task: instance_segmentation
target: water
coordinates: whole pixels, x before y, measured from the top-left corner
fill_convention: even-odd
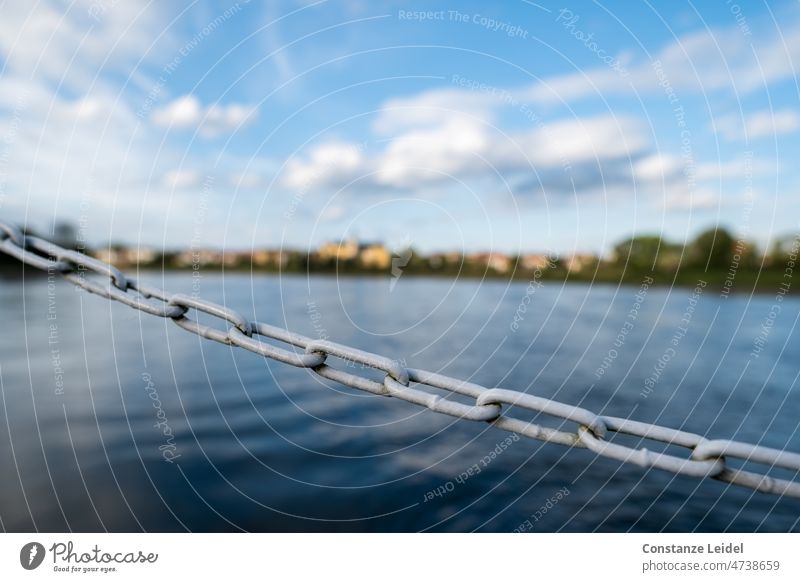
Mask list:
[[[0,466],[0,525],[8,531],[419,531],[513,531],[527,521],[532,531],[799,531],[800,500],[781,499],[712,481],[700,481],[598,458],[589,452],[525,439],[503,443],[509,434],[489,426],[436,415],[400,401],[365,394],[322,381],[310,373],[197,338],[172,324],[74,290],[69,284],[38,279],[0,281],[0,419]],[[196,290],[189,274],[141,277],[170,290],[198,293],[256,318],[405,360],[411,366],[440,371],[479,383],[535,393],[611,415],[635,417],[715,437],[732,437],[800,452],[797,322],[800,300],[790,297],[780,303],[780,313],[770,319],[774,295],[723,298],[709,290],[692,302],[690,289],[651,289],[637,301],[637,288],[551,284],[528,288],[527,284],[402,278],[392,292],[386,279],[230,275],[202,277]],[[772,322],[757,358],[752,349],[765,321]],[[613,343],[627,320],[632,324],[624,340]],[[608,368],[597,377],[604,358]]]

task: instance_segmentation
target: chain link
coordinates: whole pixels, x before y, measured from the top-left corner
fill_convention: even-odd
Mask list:
[[[60,273],[70,282],[96,295],[122,303],[145,313],[171,319],[182,328],[199,336],[250,351],[279,362],[310,370],[322,377],[356,389],[401,400],[453,417],[489,423],[498,428],[534,439],[589,450],[600,456],[623,462],[698,478],[710,478],[771,494],[800,498],[800,482],[731,467],[725,460],[731,458],[795,472],[795,479],[800,471],[800,454],[731,440],[709,440],[699,435],[662,426],[621,418],[600,416],[588,410],[550,399],[510,390],[485,387],[440,374],[406,367],[396,360],[329,341],[315,340],[276,326],[249,321],[241,314],[225,306],[182,294],[173,294],[139,283],[111,265],[36,237],[25,234],[15,226],[0,222],[0,250],[33,268]],[[634,448],[608,440],[609,433],[622,434],[691,450],[691,454],[685,458],[641,448]],[[385,373],[382,382],[354,374],[329,364],[330,357]],[[190,309],[215,317],[228,324],[228,329],[211,328],[185,316]],[[540,414],[561,419],[563,423],[578,424],[573,432],[534,424]],[[533,420],[518,419],[508,413],[515,407],[537,413]],[[260,341],[257,336],[298,348],[293,350]],[[447,392],[444,396],[421,390],[421,385]],[[90,273],[103,276],[103,283],[87,278]],[[454,400],[451,395],[473,400],[466,402]]]

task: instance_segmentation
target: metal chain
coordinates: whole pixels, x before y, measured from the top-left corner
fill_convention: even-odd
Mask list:
[[[699,435],[662,426],[620,418],[597,415],[589,410],[534,395],[509,390],[485,387],[440,374],[405,367],[395,360],[337,343],[312,339],[272,325],[249,321],[236,311],[221,305],[180,294],[173,294],[139,283],[111,265],[36,237],[25,235],[15,226],[0,222],[0,250],[37,269],[59,273],[70,282],[92,293],[155,316],[171,319],[182,328],[202,337],[250,351],[279,362],[310,370],[322,377],[352,388],[402,400],[452,417],[489,423],[498,428],[542,441],[587,449],[598,455],[647,468],[655,468],[686,476],[717,479],[763,492],[800,498],[800,481],[777,478],[728,466],[726,459],[735,458],[748,463],[753,463],[800,472],[800,454],[731,440],[709,440]],[[692,450],[688,458],[631,447],[606,440],[609,433],[623,434]],[[578,425],[572,432],[537,425],[532,421],[510,416],[509,409],[525,409]],[[384,372],[383,382],[360,376],[330,365],[331,357]],[[187,317],[189,309],[204,313],[230,324],[227,330],[211,328]],[[303,350],[298,352],[260,341],[258,337],[267,338]],[[423,385],[449,393],[444,396],[422,390]],[[103,283],[86,277],[87,272],[101,275]],[[450,394],[470,399],[467,403],[449,399]]]

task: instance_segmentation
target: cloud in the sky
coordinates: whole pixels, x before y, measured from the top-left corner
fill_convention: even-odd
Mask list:
[[[782,35],[745,36],[735,27],[705,30],[679,37],[652,56],[626,67],[624,76],[610,67],[601,66],[541,78],[530,84],[517,87],[495,87],[455,76],[451,81],[458,86],[428,90],[412,96],[393,98],[384,107],[386,115],[376,120],[375,128],[384,131],[396,130],[396,123],[417,124],[434,121],[451,110],[483,114],[500,105],[517,103],[538,104],[572,103],[585,98],[604,99],[615,95],[638,96],[664,92],[666,85],[685,94],[702,93],[724,89],[745,94],[768,84],[794,77],[800,57],[800,25],[791,25],[782,30]]]
[[[257,110],[255,106],[239,104],[212,104],[204,107],[195,95],[186,95],[177,98],[169,103],[155,110],[150,118],[155,125],[172,129],[188,129],[197,130],[202,136],[213,137],[229,132],[236,131],[256,120]]]
[[[422,188],[449,180],[526,174],[521,191],[536,186],[553,192],[642,187],[661,195],[680,197],[684,206],[695,198],[680,192],[680,181],[720,179],[722,166],[733,171],[727,175],[741,175],[739,160],[709,162],[682,158],[677,151],[663,150],[652,143],[642,118],[609,115],[577,116],[545,122],[536,118],[533,130],[505,132],[494,125],[505,109],[526,104],[570,103],[593,96],[663,94],[666,86],[688,96],[723,89],[744,93],[794,74],[793,60],[800,61],[800,27],[787,27],[783,36],[746,37],[735,27],[701,31],[680,37],[647,59],[626,66],[626,75],[602,66],[582,71],[548,77],[522,87],[495,87],[456,76],[449,80],[454,86],[423,91],[413,95],[390,98],[383,103],[371,125],[375,135],[392,140],[383,150],[333,163],[331,154],[324,159],[314,147],[305,157],[298,156],[285,167],[283,183],[290,187],[313,184],[319,190],[340,188],[356,180],[357,188],[372,191]],[[745,120],[745,128],[737,129],[731,118],[719,118],[715,126],[728,137],[745,133],[752,138],[797,131],[800,119],[795,111],[760,112]],[[331,153],[352,151],[354,144],[320,145]],[[695,196],[706,206],[712,198],[707,194]],[[571,171],[553,171],[568,165]]]
[[[627,75],[623,76],[614,70],[604,67],[549,77],[520,90],[518,94],[520,99],[533,102],[570,102],[590,96],[603,98],[621,94],[633,96],[663,91],[667,83],[671,88],[688,93],[702,93],[724,89],[744,94],[763,87],[767,84],[793,77],[800,58],[800,26],[794,25],[783,27],[781,35],[770,34],[746,36],[735,26],[719,29],[708,29],[679,37],[648,59],[627,67]]]
[[[372,127],[376,133],[386,135],[409,128],[439,125],[449,119],[460,121],[467,117],[472,117],[489,123],[493,118],[493,110],[503,104],[504,91],[498,88],[496,92],[488,91],[467,90],[449,87],[430,90],[411,96],[390,98],[382,104],[379,114],[373,122]],[[462,79],[457,75],[455,79]]]
[[[182,169],[180,170],[172,170],[166,173],[162,179],[162,183],[167,187],[173,189],[180,189],[197,186],[200,182],[200,177],[197,173],[190,170]]]
[[[195,168],[208,166],[193,151],[152,131],[152,121],[184,129],[196,129],[201,136],[216,136],[251,123],[257,114],[254,107],[237,104],[202,104],[192,95],[177,98],[147,115],[146,94],[157,82],[146,72],[162,65],[166,56],[178,54],[179,43],[172,28],[165,28],[172,18],[166,5],[80,0],[67,5],[55,2],[13,3],[4,6],[0,26],[0,133],[5,143],[0,202],[5,219],[27,221],[40,228],[62,218],[82,222],[90,239],[107,240],[113,230],[159,238],[167,220],[192,222],[195,202],[190,197],[172,198],[199,189],[202,181]],[[158,98],[169,95],[163,89]]]
[[[580,119],[559,120],[529,131],[507,133],[467,116],[459,117],[454,113],[427,127],[413,127],[396,135],[382,151],[368,155],[363,154],[355,143],[326,144],[312,148],[308,157],[290,160],[286,168],[283,182],[289,188],[312,187],[317,190],[338,189],[353,181],[359,181],[359,188],[374,191],[406,189],[411,190],[447,182],[494,176],[534,176],[539,172],[557,169],[552,175],[561,175],[560,184],[550,179],[549,187],[566,191],[574,187],[571,176],[574,168],[597,167],[597,186],[601,188],[604,168],[608,176],[616,175],[619,164],[630,166],[631,161],[646,152],[649,142],[643,126],[632,118],[611,115]],[[402,108],[394,110],[404,119],[410,118],[406,111]],[[414,111],[425,117],[424,109],[414,107]]]
[[[157,5],[128,2],[99,2],[95,0],[79,0],[69,3],[50,0],[35,2],[8,2],[3,4],[3,13],[0,19],[0,50],[4,63],[3,77],[16,76],[64,86],[79,92],[89,92],[100,82],[103,72],[121,70],[132,62],[143,60],[171,46],[172,35],[158,35],[166,19]]]
[[[746,140],[773,137],[780,135],[794,133],[800,131],[800,112],[793,109],[778,109],[773,111],[765,110],[739,115],[725,115],[714,119],[711,128],[728,140]]]
[[[197,22],[175,21],[168,5],[79,0],[67,5],[50,1],[8,4],[0,21],[0,129],[9,153],[2,169],[2,210],[20,216],[55,216],[85,209],[108,231],[123,222],[149,224],[155,233],[170,220],[192,222],[196,195],[210,174],[218,177],[215,200],[233,201],[240,190],[269,196],[268,207],[295,194],[326,196],[344,187],[358,196],[342,198],[326,220],[349,211],[369,193],[413,192],[417,197],[434,196],[456,183],[487,196],[502,189],[529,201],[536,195],[633,194],[666,209],[710,207],[726,201],[722,183],[745,172],[741,159],[726,159],[733,141],[766,139],[800,133],[800,110],[784,100],[771,110],[768,103],[750,107],[745,100],[761,98],[759,90],[792,78],[800,58],[800,26],[790,21],[767,33],[744,36],[735,25],[688,33],[661,47],[644,44],[652,52],[638,51],[625,60],[625,75],[601,65],[576,68],[559,56],[547,62],[551,73],[514,86],[492,86],[455,77],[447,60],[437,88],[402,95],[395,89],[372,90],[364,100],[345,103],[332,99],[331,108],[317,107],[292,117],[319,86],[319,95],[357,80],[343,59],[337,66],[337,78],[328,80],[321,69],[303,81],[309,92],[290,105],[273,99],[268,120],[253,103],[266,94],[262,85],[230,92],[233,75],[223,75],[201,86],[191,72],[206,71],[219,45],[208,41],[191,56],[198,59],[167,80],[151,106],[143,107],[161,69],[197,31]],[[745,113],[703,119],[691,128],[722,136],[719,150],[696,148],[688,161],[658,125],[660,110],[649,119],[651,105],[666,105],[665,82],[688,107],[708,100],[727,113],[739,104]],[[353,133],[322,130],[349,115],[368,122]],[[213,148],[247,126],[265,130],[244,132],[244,147],[218,152]],[[752,174],[776,169],[776,164],[757,154],[747,167]],[[225,57],[245,68],[261,57],[242,50]],[[213,33],[236,44],[239,23],[232,21]],[[273,117],[298,144],[271,137]],[[292,28],[281,20],[281,40],[292,42]],[[525,117],[520,106],[528,105],[541,116]],[[490,77],[476,59],[475,77]],[[214,20],[213,8],[205,7],[202,22]],[[306,142],[293,156],[285,152]],[[386,71],[395,71],[387,53]],[[204,140],[189,140],[195,133]]]
[[[283,182],[286,187],[295,191],[307,192],[321,188],[338,188],[369,171],[368,166],[369,162],[363,155],[361,146],[357,144],[332,142],[314,146],[310,150],[307,159],[292,158],[287,161]]]
[[[169,34],[157,41],[155,34],[165,19],[158,7],[116,3],[101,13],[90,12],[94,2],[79,1],[68,5],[55,2],[13,3],[4,6],[0,26],[0,59],[4,64],[0,79],[0,130],[6,138],[8,158],[4,171],[3,191],[8,194],[3,205],[3,213],[21,221],[24,216],[39,225],[80,214],[89,233],[108,232],[112,227],[110,217],[118,210],[122,217],[139,216],[128,211],[143,200],[143,186],[153,169],[156,148],[140,130],[140,120],[116,83],[109,80],[109,74],[128,74],[132,63],[147,62],[147,55],[169,45]],[[157,203],[147,209],[157,214]]]

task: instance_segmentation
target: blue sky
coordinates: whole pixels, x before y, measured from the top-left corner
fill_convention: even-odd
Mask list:
[[[681,241],[716,223],[765,245],[775,237],[800,230],[797,153],[800,133],[800,91],[794,67],[800,60],[800,17],[793,2],[536,3],[532,2],[267,2],[126,3],[113,0],[5,4],[0,28],[0,216],[44,230],[56,220],[73,220],[89,242],[123,241],[151,246],[306,247],[350,236],[431,250],[602,252],[633,233],[655,233]]]

